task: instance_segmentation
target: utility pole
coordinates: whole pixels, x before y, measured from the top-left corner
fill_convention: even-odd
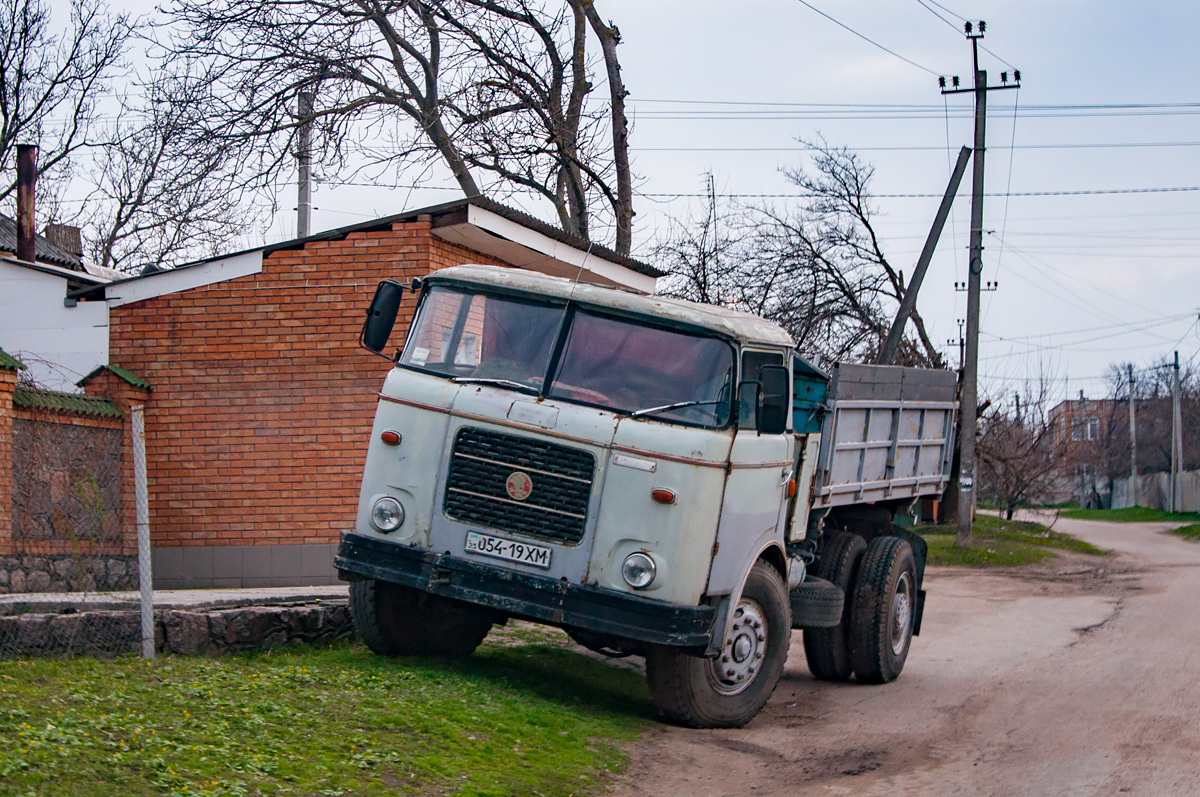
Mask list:
[[[960,399],[960,468],[956,546],[969,547],[972,541],[972,526],[975,503],[974,480],[976,469],[976,445],[978,398],[978,351],[982,262],[986,103],[987,91],[1020,87],[1020,72],[1013,70],[1013,84],[1008,82],[1008,72],[1001,73],[1001,85],[988,87],[987,73],[979,68],[979,41],[985,34],[987,24],[981,20],[977,26],[965,22],[964,31],[972,46],[973,66],[973,89],[960,88],[958,76],[951,78],[951,88],[946,88],[946,79],[940,76],[939,83],[943,94],[973,93],[975,97],[975,116],[970,243],[965,351]]]
[[[1182,511],[1180,492],[1180,480],[1182,465],[1182,432],[1181,409],[1181,391],[1179,353],[1175,350],[1174,355],[1172,390],[1172,436],[1171,459],[1171,512],[1177,512]]]
[[[311,177],[310,173],[313,93],[305,91],[298,94],[298,115],[300,120],[297,151],[298,173],[297,238],[309,237],[311,225]]]
[[[1127,367],[1129,392],[1130,455],[1131,469],[1130,468],[1129,496],[1131,500],[1131,506],[1138,507],[1139,477],[1137,467],[1137,450],[1135,400],[1135,378],[1131,362]]]

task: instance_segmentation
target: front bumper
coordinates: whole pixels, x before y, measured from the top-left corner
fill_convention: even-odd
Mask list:
[[[682,647],[703,647],[709,643],[716,610],[710,606],[679,606],[607,589],[572,584],[565,581],[501,569],[450,555],[419,550],[348,532],[343,533],[334,565],[342,579],[365,577],[396,583],[431,593],[493,608],[509,615],[650,643]]]

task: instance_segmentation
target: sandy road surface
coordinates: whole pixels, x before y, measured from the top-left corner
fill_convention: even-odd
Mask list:
[[[766,710],[744,730],[698,731],[662,727],[632,751],[631,770],[615,785],[615,794],[700,795],[791,794],[838,795],[1200,795],[1200,546],[1161,533],[1163,525],[1059,520],[1054,527],[1117,553],[1116,557],[1059,560],[1035,573],[1001,575],[956,569],[931,570],[926,582],[929,595],[922,635],[915,640],[903,675],[886,686],[833,685],[812,680],[805,665],[800,632],[794,634],[786,674]]]

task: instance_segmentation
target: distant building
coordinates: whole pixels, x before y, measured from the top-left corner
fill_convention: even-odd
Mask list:
[[[101,285],[126,275],[114,270],[90,265],[83,260],[78,228],[55,224],[47,228],[47,236],[35,236],[36,261],[32,263],[16,259],[17,239],[16,222],[0,214],[0,347],[20,358],[26,366],[26,376],[39,385],[52,390],[74,391],[76,381],[108,360],[108,311],[105,301],[79,301],[72,297],[79,291]]]

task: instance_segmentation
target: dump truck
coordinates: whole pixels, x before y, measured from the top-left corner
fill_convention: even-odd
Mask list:
[[[382,387],[369,443],[355,525],[341,537],[334,565],[349,585],[354,627],[371,650],[384,655],[469,656],[496,624],[516,619],[558,626],[579,644],[609,656],[643,656],[653,704],[665,719],[693,727],[741,727],[763,708],[783,673],[793,629],[801,629],[808,668],[817,679],[883,684],[898,677],[922,622],[926,544],[910,528],[918,499],[942,494],[947,484],[955,425],[955,375],[942,371],[839,363],[823,370],[801,355],[783,327],[748,313],[506,268],[459,265],[407,284],[381,282],[368,310],[361,343],[383,357],[404,296],[416,293],[414,318]]]

